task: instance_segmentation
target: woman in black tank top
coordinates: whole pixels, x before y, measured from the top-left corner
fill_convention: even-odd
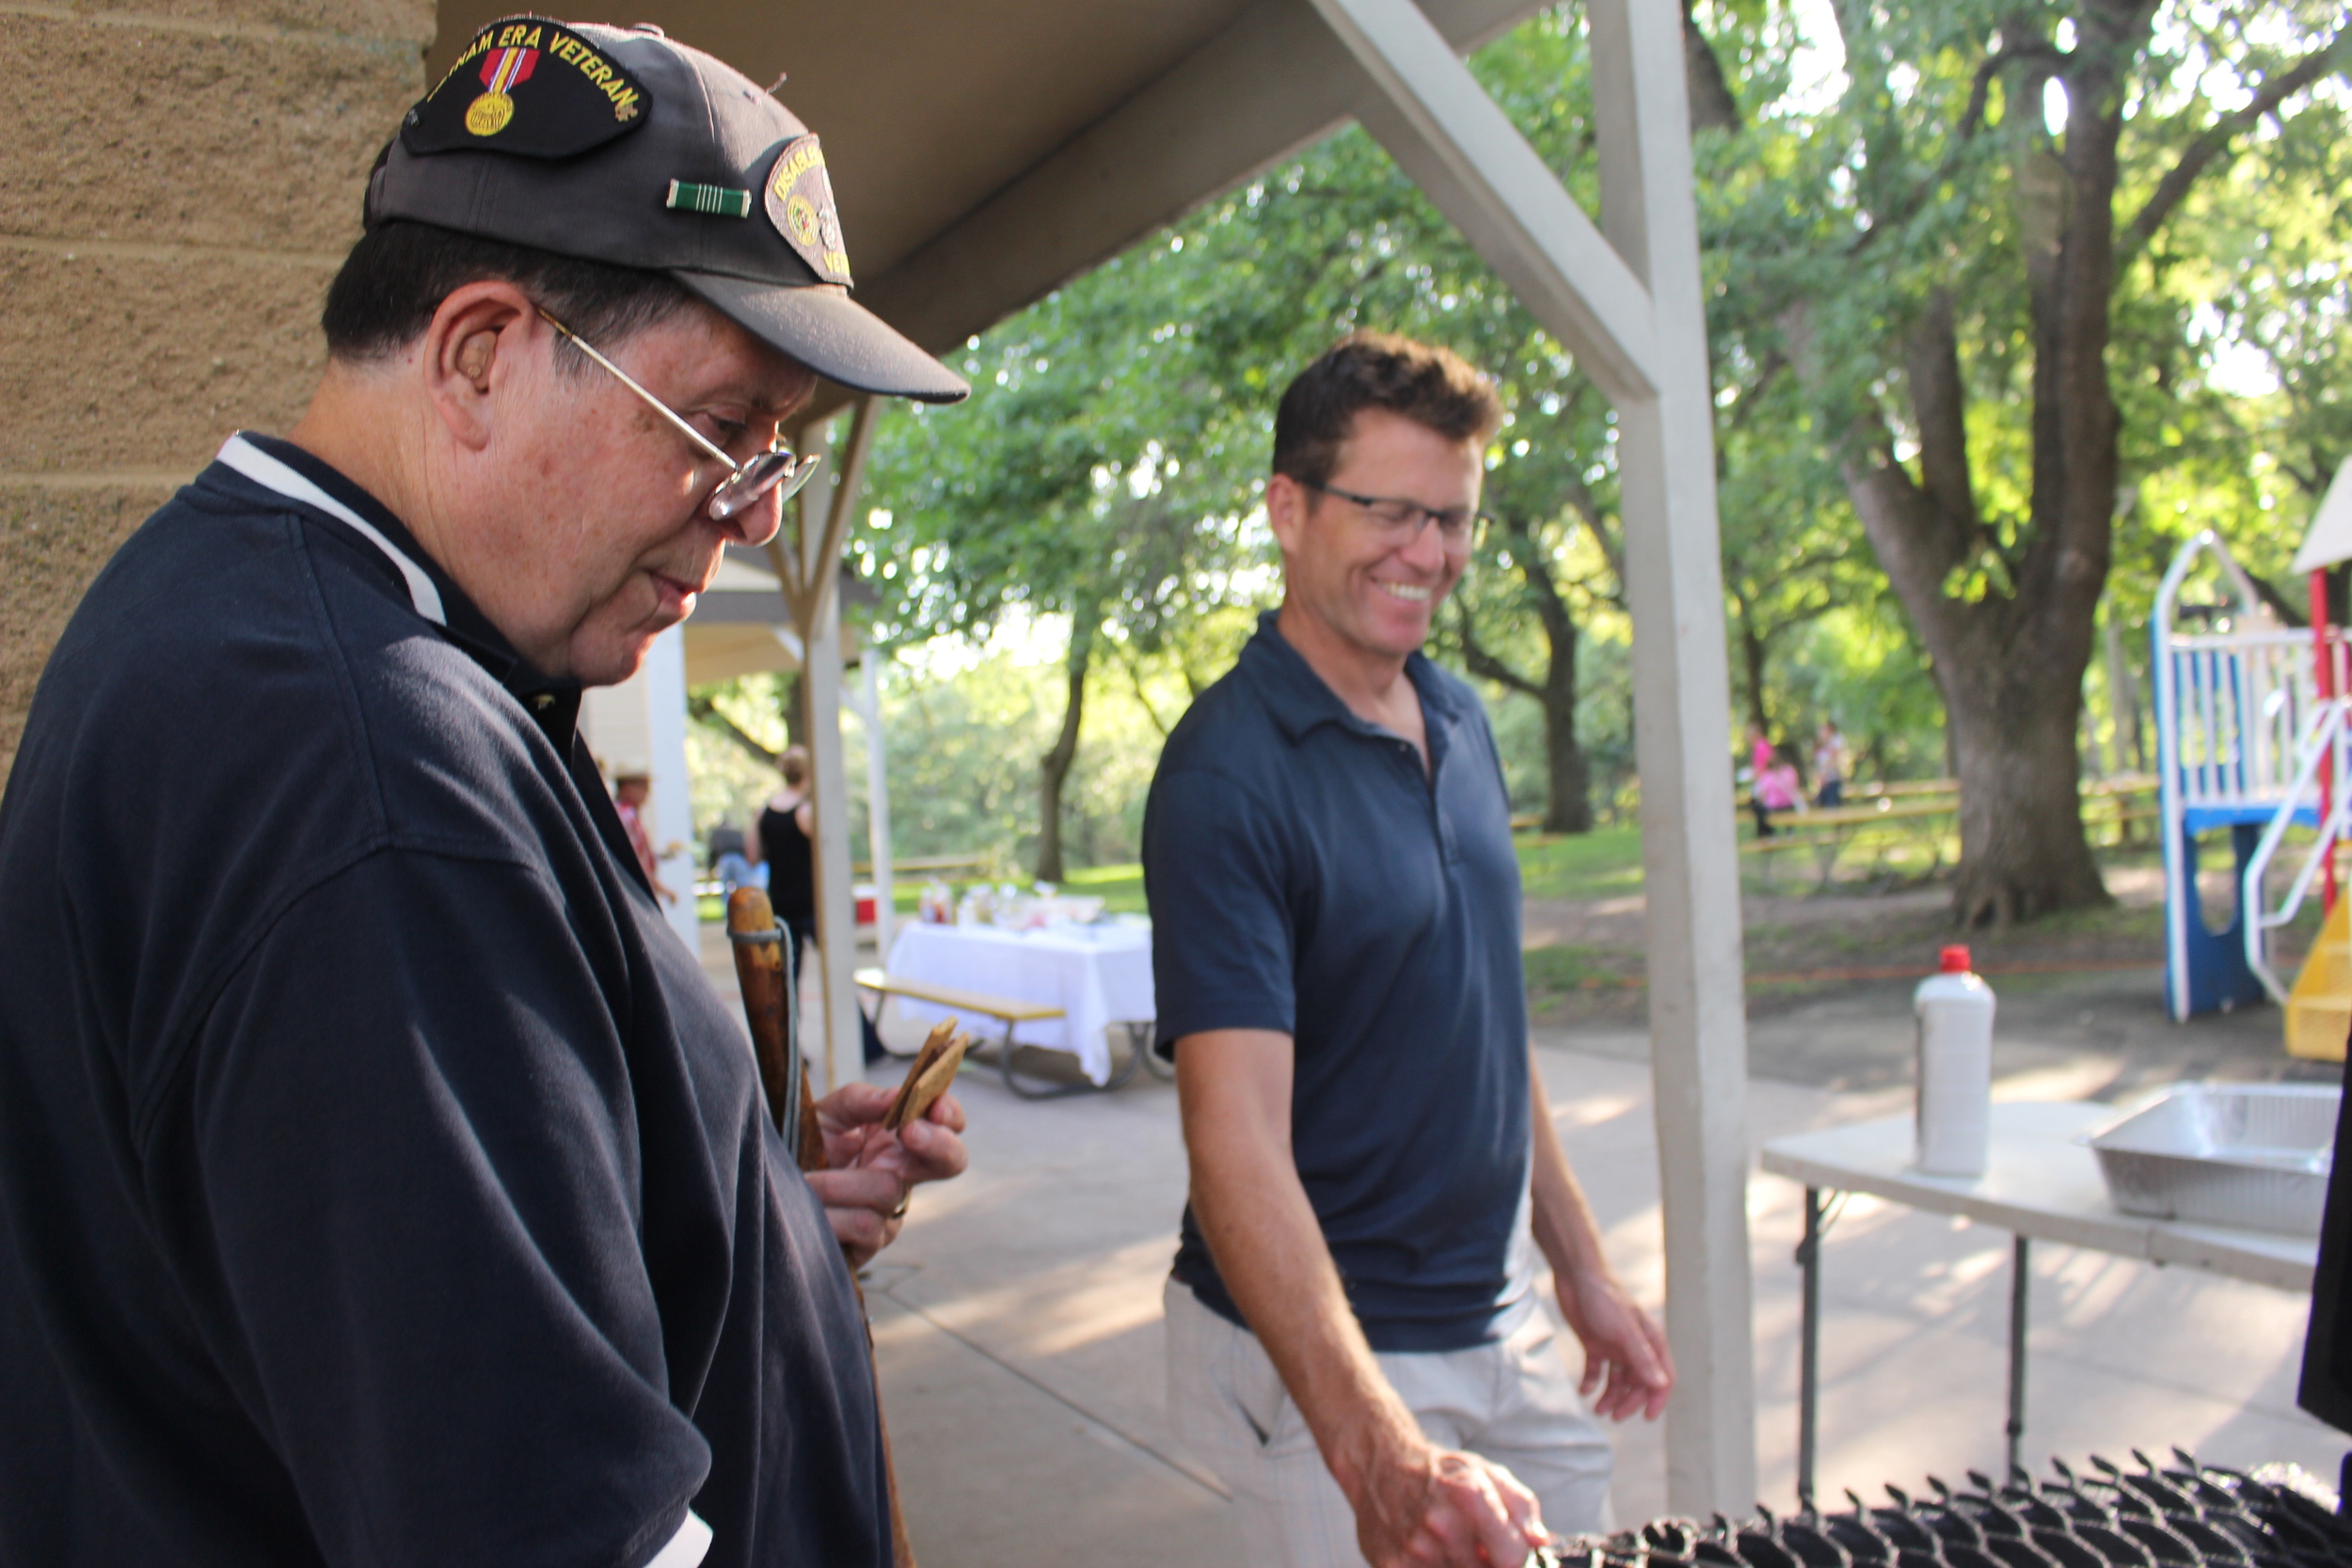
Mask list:
[[[791,746],[781,754],[778,764],[785,786],[770,798],[757,821],[755,834],[759,860],[769,867],[768,893],[775,914],[792,934],[796,990],[801,962],[816,936],[810,763],[805,748]],[[865,1060],[870,1065],[884,1054],[872,1022],[860,1008]]]

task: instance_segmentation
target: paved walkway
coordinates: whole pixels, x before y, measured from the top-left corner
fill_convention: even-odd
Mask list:
[[[1175,1448],[1165,1415],[1159,1301],[1185,1183],[1172,1085],[1142,1075],[1116,1094],[1041,1103],[1013,1100],[989,1071],[961,1081],[974,1168],[961,1181],[919,1193],[906,1231],[868,1279],[885,1396],[913,1534],[926,1568],[988,1568],[1089,1560],[1110,1552],[1139,1565],[1234,1563],[1239,1555],[1217,1487]],[[2036,1247],[2027,1462],[2184,1446],[2228,1465],[2283,1458],[2332,1477],[2345,1443],[2292,1406],[2306,1301],[2279,1291],[2046,1245]],[[1998,1466],[2002,1453],[2008,1236],[1857,1198],[1833,1230],[1827,1260],[1820,1482],[1825,1496]],[[1624,1031],[1540,1036],[1540,1057],[1563,1133],[1622,1273],[1653,1304],[1662,1295],[1657,1163],[1644,1038]],[[2058,986],[2005,1012],[1998,1046],[2007,1098],[2062,1098],[2107,1093],[2201,1061],[2243,1077],[2264,1063],[2243,1023],[2139,1038],[2150,976],[2090,976],[2074,1002]],[[1756,1139],[1905,1109],[1899,1066],[1908,1053],[1907,987],[1758,1022],[1756,1058],[1839,1085],[1754,1079],[1750,1113]],[[1800,1189],[1760,1175],[1750,1191],[1762,1501],[1792,1505]],[[1662,1430],[1621,1428],[1617,1514],[1629,1523],[1664,1512]],[[2117,1016],[2135,1021],[2116,1041],[2088,1037]]]

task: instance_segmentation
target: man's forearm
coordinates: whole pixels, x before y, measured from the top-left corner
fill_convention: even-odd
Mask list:
[[[1609,1272],[1597,1227],[1555,1130],[1548,1095],[1530,1051],[1533,1161],[1531,1202],[1531,1224],[1535,1243],[1556,1274],[1564,1277],[1595,1270]]]
[[[1595,1414],[1620,1420],[1639,1411],[1655,1419],[1674,1386],[1673,1364],[1662,1332],[1626,1291],[1607,1261],[1597,1225],[1552,1124],[1549,1100],[1530,1049],[1533,1161],[1531,1206],[1534,1241],[1552,1267],[1562,1312],[1586,1352],[1581,1391],[1593,1401]]]
[[[1288,1133],[1292,1048],[1288,1037],[1263,1031],[1224,1031],[1185,1037],[1177,1053],[1194,1212],[1225,1286],[1276,1368],[1342,1488],[1354,1499],[1364,1472],[1383,1458],[1422,1442],[1417,1423],[1387,1383],[1345,1298],[1341,1281],[1295,1167]]]

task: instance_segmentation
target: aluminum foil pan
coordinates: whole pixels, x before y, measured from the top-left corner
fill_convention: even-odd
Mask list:
[[[2241,1085],[2201,1083],[2177,1085],[2154,1101],[2088,1135],[2116,1208],[2127,1213],[2316,1238],[2320,1231],[2342,1090],[2326,1085]]]

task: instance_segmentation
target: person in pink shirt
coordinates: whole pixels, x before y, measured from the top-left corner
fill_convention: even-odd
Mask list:
[[[659,863],[643,822],[642,812],[650,795],[650,779],[643,773],[616,777],[614,784],[615,807],[625,828],[630,844],[653,891],[664,903],[675,904],[678,895],[663,882],[659,871]]]
[[[1758,826],[1758,837],[1770,836],[1772,832],[1770,817],[1771,813],[1802,809],[1804,802],[1803,784],[1791,750],[1784,745],[1774,753],[1768,754],[1767,765],[1759,768],[1752,787],[1752,799]]]

